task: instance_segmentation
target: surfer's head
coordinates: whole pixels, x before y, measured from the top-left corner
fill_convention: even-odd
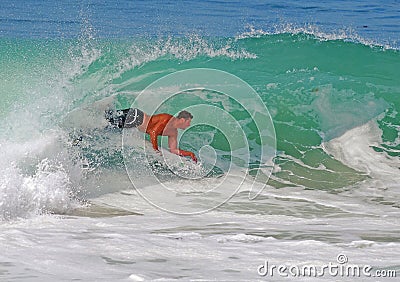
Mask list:
[[[183,129],[185,129],[189,127],[193,116],[190,112],[186,111],[182,111],[178,114],[177,118],[178,122],[178,128]]]

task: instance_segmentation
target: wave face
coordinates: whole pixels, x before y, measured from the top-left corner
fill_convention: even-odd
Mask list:
[[[277,188],[291,186],[322,190],[351,189],[372,178],[394,185],[398,179],[400,147],[399,131],[400,117],[400,80],[397,72],[400,68],[400,55],[397,49],[341,34],[322,34],[311,30],[286,28],[278,32],[266,32],[254,29],[234,37],[206,37],[199,36],[96,40],[89,36],[78,40],[0,39],[1,112],[0,139],[1,160],[0,215],[4,219],[57,210],[65,211],[73,206],[76,198],[110,192],[98,183],[113,183],[111,171],[120,171],[122,157],[119,148],[110,148],[107,137],[99,141],[100,148],[88,148],[78,153],[69,142],[70,133],[62,125],[71,113],[112,95],[118,95],[122,107],[129,106],[136,96],[153,81],[173,72],[193,68],[213,68],[236,75],[254,88],[270,112],[276,132],[277,154],[273,160],[275,168],[267,184]],[[229,151],[225,139],[207,128],[197,128],[183,135],[182,146],[198,153],[200,145],[209,144],[223,154]],[[95,169],[92,173],[98,177],[89,181],[78,160],[83,154]],[[175,100],[164,107],[172,113],[197,100]],[[221,105],[224,101],[211,95],[201,101],[210,105]],[[246,132],[246,139],[254,141],[251,150],[258,149],[252,130]],[[223,166],[215,174],[223,172]],[[208,133],[199,136],[200,131]]]

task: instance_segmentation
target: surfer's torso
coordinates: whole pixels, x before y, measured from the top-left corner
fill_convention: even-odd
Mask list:
[[[157,137],[160,136],[165,136],[172,137],[176,138],[178,134],[177,128],[172,127],[172,123],[174,118],[171,114],[161,113],[163,114],[159,114],[151,116],[148,120],[149,120],[147,124],[143,123],[143,125],[145,128],[145,132],[149,134],[150,136],[151,141],[155,150],[158,150],[158,146]]]

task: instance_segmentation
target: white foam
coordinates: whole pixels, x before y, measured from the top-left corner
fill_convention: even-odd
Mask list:
[[[363,44],[368,46],[375,47],[375,46],[384,48],[386,50],[398,50],[398,47],[394,47],[390,44],[383,44],[371,39],[364,38],[351,28],[344,29],[340,29],[336,31],[331,32],[327,32],[323,31],[316,25],[308,24],[301,26],[297,26],[294,24],[288,23],[284,23],[286,24],[277,25],[272,29],[270,31],[266,31],[262,29],[257,29],[253,26],[247,26],[248,30],[236,36],[236,40],[244,39],[249,38],[257,38],[268,35],[283,34],[287,33],[292,34],[304,34],[313,36],[319,40],[324,41],[342,40],[354,42]]]
[[[219,235],[215,236],[216,240],[220,243],[224,243],[234,241],[234,242],[251,243],[256,243],[264,240],[267,239],[259,236],[256,236],[244,234],[235,234],[233,235]]]
[[[206,56],[211,58],[218,57],[227,57],[234,60],[241,59],[254,59],[258,57],[244,49],[238,49],[232,46],[232,42],[226,42],[223,46],[218,46],[196,34],[194,34],[182,39],[174,39],[170,37],[164,39],[160,39],[155,43],[148,43],[146,42],[133,45],[129,52],[129,57],[128,57],[121,61],[119,68],[120,70],[119,74],[121,74],[127,70],[139,67],[146,63],[157,60],[161,57],[170,55],[180,60],[188,61],[200,56]]]
[[[1,126],[0,147],[0,202],[0,220],[30,217],[31,215],[46,212],[63,212],[75,203],[70,199],[72,191],[81,177],[81,170],[76,170],[66,145],[64,133],[56,127],[60,117],[76,100],[82,98],[82,91],[74,91],[73,80],[85,72],[90,64],[99,58],[101,52],[92,46],[89,41],[74,46],[67,50],[68,54],[60,53],[67,57],[60,60],[51,58],[40,72],[31,72],[33,83],[24,86],[18,99],[14,105],[15,109],[10,111],[3,119]]]
[[[399,171],[400,165],[400,160],[389,156],[383,153],[379,153],[373,150],[372,146],[379,146],[382,133],[375,119],[363,125],[355,128],[348,131],[341,136],[328,142],[323,145],[328,153],[332,154],[337,159],[349,166],[360,171],[365,172],[372,176],[380,179],[389,178],[398,182],[400,181],[400,175]]]
[[[5,220],[28,217],[32,215],[48,212],[53,212],[62,213],[69,209],[75,202],[71,199],[73,175],[67,166],[69,163],[64,151],[61,149],[59,136],[55,131],[50,131],[38,138],[30,141],[10,142],[4,141],[0,149],[1,158],[0,163],[0,220]]]
[[[368,240],[359,240],[355,241],[352,241],[349,245],[353,247],[359,248],[363,248],[370,247],[376,245],[376,242]]]
[[[398,216],[398,199],[400,195],[400,159],[395,157],[390,156],[384,152],[376,152],[371,146],[380,146],[382,133],[375,120],[368,122],[368,123],[350,130],[341,136],[324,144],[326,150],[336,158],[348,166],[365,173],[369,176],[365,181],[358,183],[348,191],[341,194],[352,199],[358,199],[360,208],[372,213],[379,214],[383,217],[392,216]]]
[[[135,274],[131,274],[129,277],[130,280],[135,281],[145,281],[145,280],[144,278],[140,276]]]
[[[202,239],[202,235],[196,232],[180,232],[176,233],[171,233],[167,235],[163,235],[163,236],[167,236],[169,238],[183,240],[198,240]]]
[[[16,167],[12,165],[6,168],[2,167],[2,171],[0,175],[1,186],[0,187],[0,220],[16,219],[16,218],[39,214],[45,212],[56,212],[60,213],[64,212],[70,208],[72,204],[70,197],[70,183],[68,175],[62,165],[52,164],[48,159],[44,159],[38,164],[36,172],[31,176],[26,176]]]

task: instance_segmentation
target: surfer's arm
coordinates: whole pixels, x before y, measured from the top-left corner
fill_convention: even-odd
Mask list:
[[[189,151],[182,150],[177,147],[177,137],[175,136],[169,136],[168,138],[168,142],[169,148],[171,153],[178,154],[176,155],[187,157],[191,157],[194,162],[197,162],[197,159],[194,153]]]
[[[160,135],[162,135],[163,128],[165,128],[165,124],[161,122],[156,122],[150,126],[148,126],[149,131],[147,133],[149,134],[151,143],[152,143],[153,147],[154,150],[159,151],[158,146],[158,141],[157,137]]]
[[[154,130],[149,133],[150,137],[150,140],[152,144],[154,150],[159,151],[158,146],[158,141],[157,136],[158,136],[156,132]]]
[[[178,154],[178,155],[187,157],[187,156],[191,157],[193,161],[197,163],[197,158],[193,152],[182,150],[178,149],[176,154]]]
[[[153,150],[159,151],[158,146],[158,141],[157,137],[160,135],[163,135],[163,131],[166,125],[171,118],[172,116],[168,114],[159,114],[152,116],[146,129],[146,133],[148,133],[150,137],[150,140],[153,146]]]

